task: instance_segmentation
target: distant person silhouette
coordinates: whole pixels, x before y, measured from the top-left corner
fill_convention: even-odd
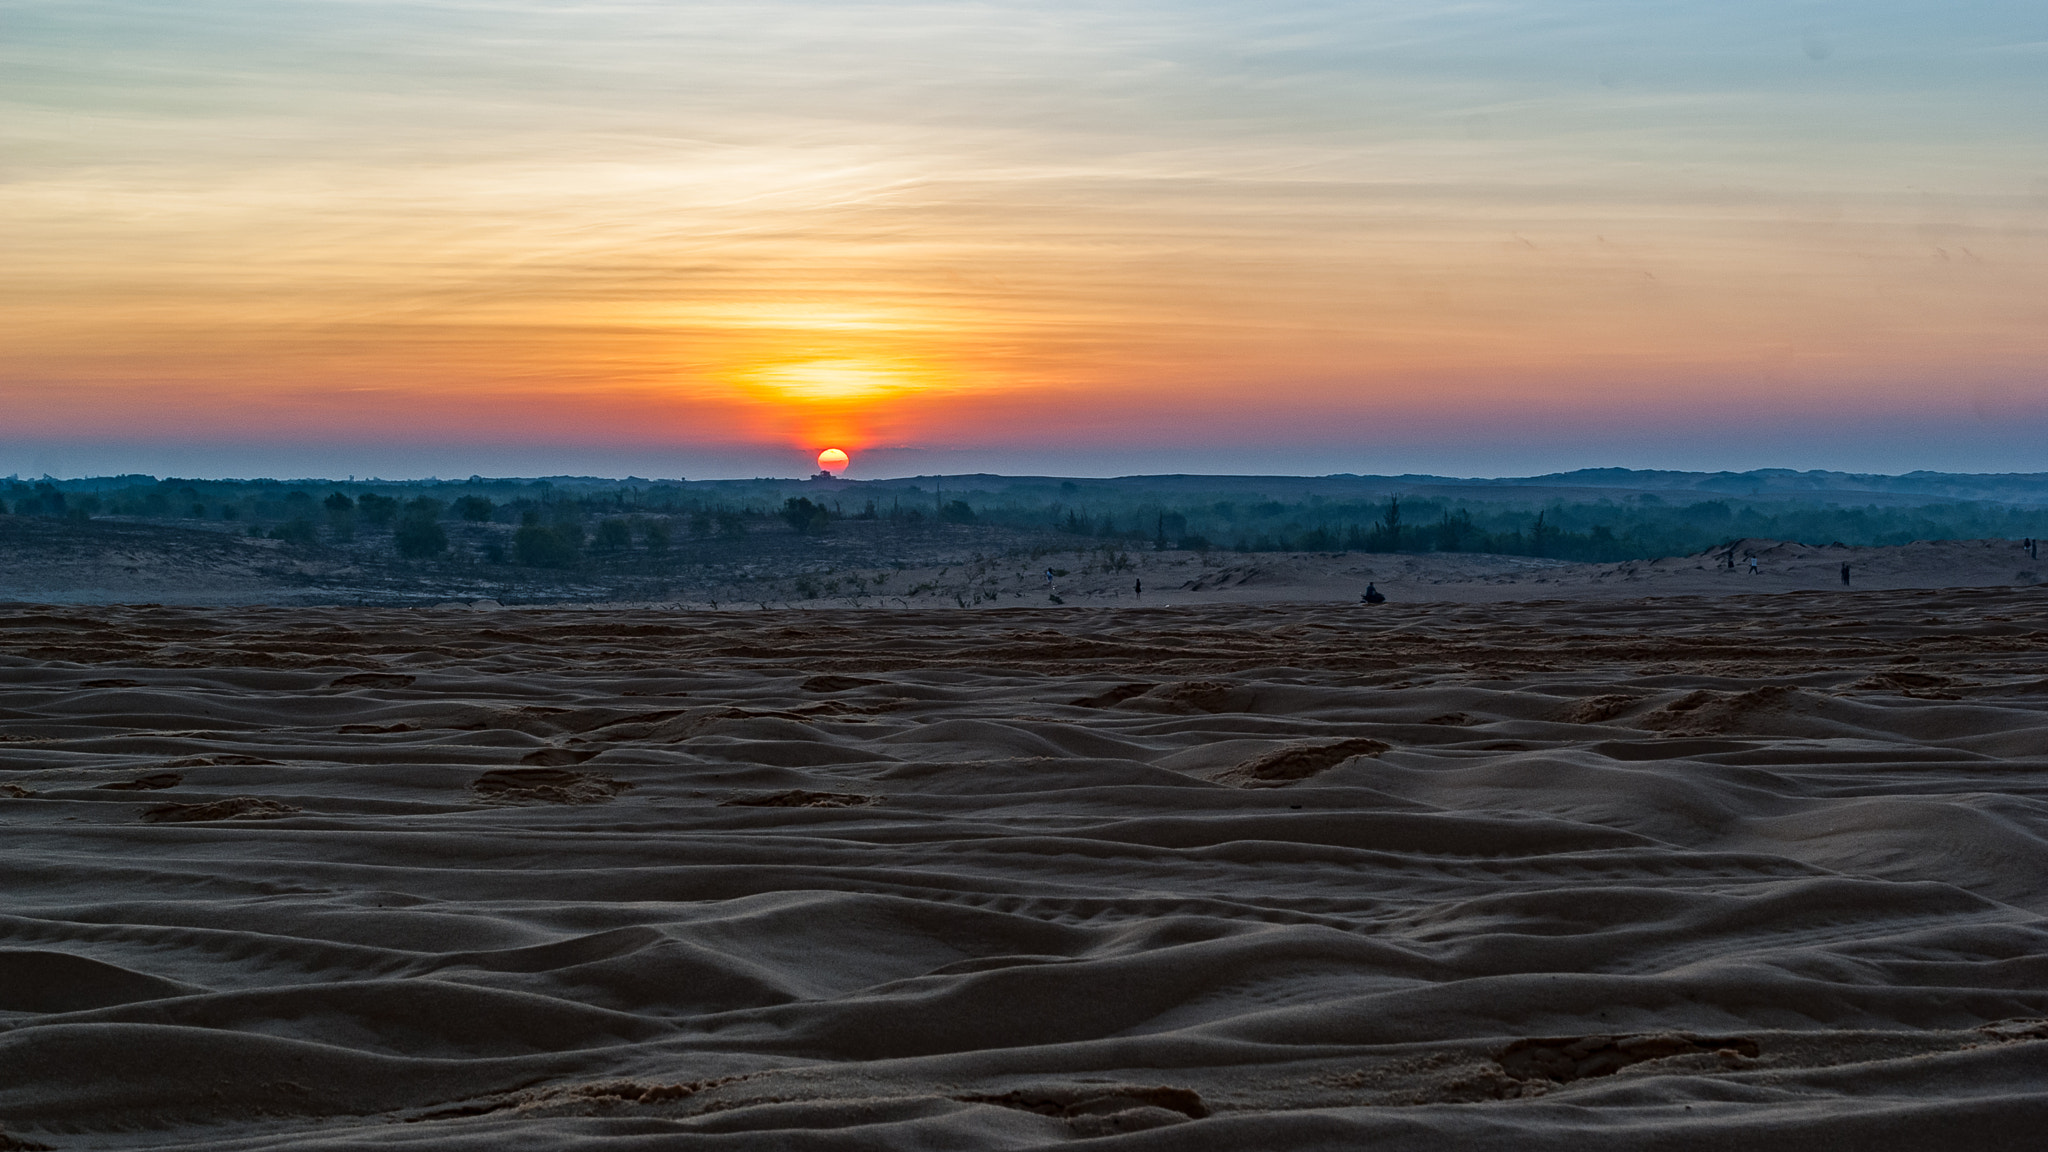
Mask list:
[[[1760,565],[1758,557],[1753,554],[1749,554],[1746,558],[1751,576],[1760,574]]]
[[[1851,582],[1851,572],[1850,565],[1846,562],[1841,565],[1840,574],[1841,581],[1844,587],[1850,586]]]
[[[1376,589],[1373,583],[1369,582],[1367,589],[1361,598],[1364,603],[1373,604],[1385,603],[1386,597]]]
[[[1142,579],[1138,579],[1134,581],[1134,595],[1142,597]]]

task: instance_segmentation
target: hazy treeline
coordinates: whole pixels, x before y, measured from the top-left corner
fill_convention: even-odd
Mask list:
[[[1592,499],[1532,500],[1510,488],[1476,489],[1468,495],[1274,496],[1257,490],[1310,481],[1215,478],[1212,491],[1188,491],[1196,478],[1174,478],[1181,492],[1143,478],[1109,481],[982,477],[863,482],[743,481],[615,481],[581,478],[444,481],[210,481],[128,476],[65,481],[0,480],[0,514],[75,520],[106,518],[171,522],[306,545],[389,547],[401,559],[448,557],[554,569],[628,558],[687,560],[763,534],[816,538],[853,530],[875,543],[901,532],[925,538],[967,525],[1028,535],[1038,546],[1233,551],[1486,552],[1602,562],[1696,553],[1744,537],[1877,546],[1926,539],[2048,535],[2048,508],[1977,501],[1883,504],[1808,497],[1669,499],[1647,491]]]
[[[1698,553],[1740,538],[1789,539],[1811,544],[1886,545],[1922,539],[2018,537],[2048,534],[2048,509],[1973,502],[1950,502],[1903,507],[1857,506],[1786,501],[1697,500],[1678,503],[1647,494],[1619,500],[1574,501],[1458,500],[1400,497],[1369,501],[1307,500],[1215,501],[1184,505],[1162,501],[1090,501],[1039,506],[1000,503],[976,509],[981,521],[1164,548],[1238,551],[1475,552],[1606,562]]]

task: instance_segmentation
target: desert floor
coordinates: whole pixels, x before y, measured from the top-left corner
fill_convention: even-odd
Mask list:
[[[1011,1148],[1501,1150],[2036,1148],[2048,1104],[2048,593],[1999,588],[1381,605],[1271,604],[869,612],[0,606],[0,1148],[1007,1149]]]

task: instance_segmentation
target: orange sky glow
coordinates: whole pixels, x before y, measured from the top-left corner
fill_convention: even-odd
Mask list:
[[[0,195],[11,231],[0,271],[0,371],[7,411],[0,469],[30,467],[35,444],[235,442],[500,446],[506,473],[531,470],[511,445],[627,446],[693,473],[692,456],[801,461],[826,448],[938,450],[1024,460],[1043,448],[1107,473],[1132,445],[1162,462],[1309,458],[1361,472],[1430,463],[1403,445],[1465,441],[1514,447],[1518,429],[1578,430],[1573,462],[1653,464],[1696,433],[1798,421],[1828,460],[1733,460],[1730,466],[1888,458],[1931,418],[1956,434],[2042,416],[2048,395],[2048,111],[2023,9],[1936,37],[1843,13],[1826,36],[1744,5],[1631,16],[1634,39],[1591,17],[1536,45],[1513,4],[1492,18],[1318,5],[1188,14],[1156,7],[943,7],[906,15],[775,28],[683,4],[578,15],[536,4],[412,16],[404,6],[196,4],[193,18],[244,29],[232,46],[167,34],[148,6],[114,3],[97,25],[30,3],[21,33],[43,68],[0,85],[14,168]]]

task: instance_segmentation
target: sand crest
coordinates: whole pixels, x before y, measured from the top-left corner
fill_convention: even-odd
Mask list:
[[[2027,588],[1455,604],[1189,606],[1134,609],[759,612],[0,606],[0,862],[0,1147],[203,1149],[805,1148],[1512,1149],[2030,1147],[2048,1104],[2048,601]]]

